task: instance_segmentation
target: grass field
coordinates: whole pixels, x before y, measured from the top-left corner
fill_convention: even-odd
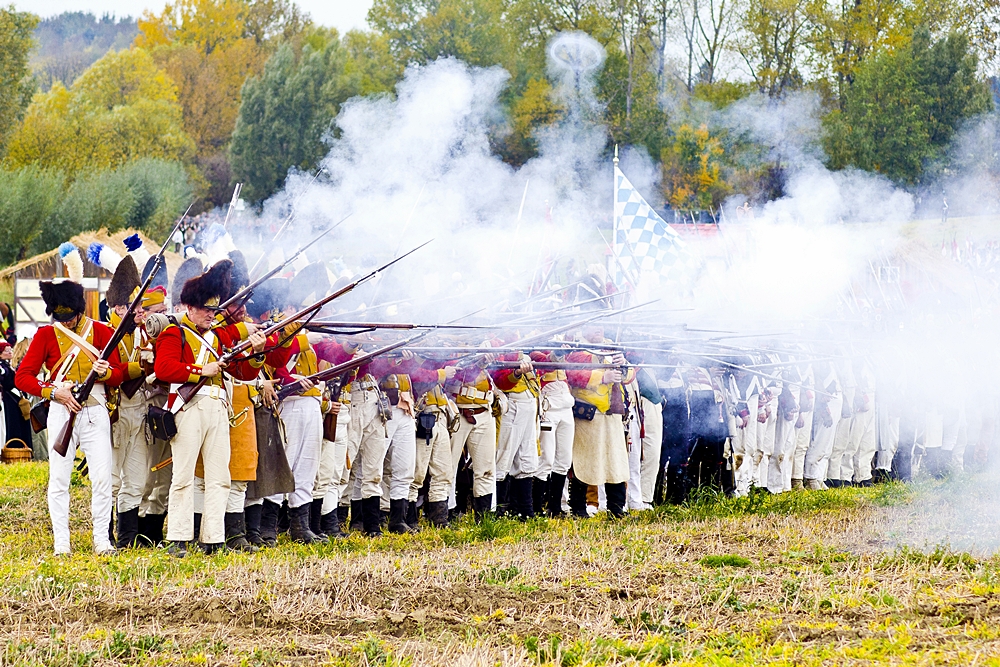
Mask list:
[[[101,558],[90,553],[88,486],[78,481],[73,488],[73,558],[51,557],[43,463],[0,467],[0,665],[270,665],[279,664],[384,665],[550,664],[801,665],[1000,665],[1000,558],[957,553],[930,545],[923,551],[899,545],[900,517],[911,517],[919,490],[896,485],[732,499],[706,498],[681,508],[666,508],[621,521],[496,521],[371,540],[358,537],[314,548],[289,544],[255,555],[230,554],[174,560],[161,550],[139,550]]]

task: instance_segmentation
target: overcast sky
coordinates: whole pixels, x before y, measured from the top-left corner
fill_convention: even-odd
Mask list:
[[[166,0],[13,0],[18,9],[31,12],[45,18],[68,11],[86,11],[99,16],[105,13],[110,13],[120,17],[131,15],[138,17],[146,8],[156,12],[162,11]],[[308,13],[316,23],[337,28],[342,33],[353,28],[365,28],[365,16],[373,0],[296,0],[297,4]]]

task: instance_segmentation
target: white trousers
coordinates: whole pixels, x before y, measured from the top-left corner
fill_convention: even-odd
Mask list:
[[[154,472],[151,469],[158,464],[171,458],[171,447],[169,442],[152,438],[146,447],[146,478],[143,491],[143,498],[140,508],[140,515],[145,516],[151,514],[165,514],[167,510],[169,490],[172,476],[172,463]],[[148,404],[163,407],[166,401],[166,396],[157,396],[149,399]]]
[[[416,501],[420,490],[424,483],[426,476],[430,475],[427,498],[428,502],[440,502],[448,500],[450,491],[454,483],[455,472],[451,465],[451,441],[448,426],[447,413],[438,406],[430,406],[423,412],[429,412],[437,416],[429,444],[423,437],[416,442],[416,463],[413,481],[411,485],[408,500]]]
[[[322,420],[320,397],[304,396],[286,398],[281,404],[280,417],[285,426],[286,439],[285,446],[285,453],[295,481],[295,490],[287,495],[289,507],[295,508],[311,503],[319,462],[322,443]],[[272,503],[281,504],[285,497],[282,493],[268,498]]]
[[[146,485],[146,479],[150,468],[147,464],[148,456],[144,424],[146,411],[145,401],[139,401],[131,405],[120,405],[118,411],[118,421],[112,426],[113,438],[113,486],[116,491],[118,513],[126,512],[140,507]]]
[[[876,414],[873,405],[865,412],[859,412],[855,414],[851,429],[851,445],[849,449],[850,459],[846,458],[842,461],[841,478],[846,481],[863,482],[872,478],[872,463],[876,453]],[[846,469],[850,464],[850,471]],[[847,477],[850,472],[852,478]]]
[[[791,469],[796,445],[796,435],[795,422],[797,418],[797,413],[791,421],[785,420],[780,414],[775,416],[775,430],[773,452],[768,459],[767,482],[767,489],[773,493],[779,493],[790,490]]]
[[[323,499],[322,513],[327,514],[337,508],[340,498],[341,480],[347,467],[347,461],[350,436],[350,408],[348,404],[341,404],[340,410],[337,416],[337,427],[334,441],[323,440],[321,458],[313,493],[314,500]]]
[[[809,412],[800,412],[799,417],[802,421],[802,427],[796,427],[794,437],[794,452],[792,460],[791,473],[791,479],[803,480],[805,457],[811,441],[814,411],[810,410]]]
[[[642,501],[647,504],[652,503],[661,452],[663,427],[662,406],[653,403],[644,397],[640,397],[644,420],[644,434],[642,438],[642,454],[641,477]]]
[[[70,548],[70,534],[69,521],[70,499],[69,488],[76,450],[80,449],[86,455],[91,487],[91,512],[93,537],[95,550],[110,549],[109,526],[112,510],[112,455],[110,419],[106,408],[99,405],[84,407],[77,416],[65,458],[53,451],[57,435],[69,419],[68,409],[52,400],[48,416],[49,450],[48,506],[54,535],[54,547],[57,552],[68,552]]]
[[[638,415],[638,410],[634,408],[629,408],[632,417],[629,421],[627,432],[629,475],[626,486],[626,509],[642,509],[642,487],[641,482],[642,450],[641,425]]]
[[[230,429],[228,408],[224,401],[206,396],[195,396],[176,416],[177,434],[172,442],[173,464],[169,500],[167,541],[190,541],[198,538],[205,544],[217,544],[225,541],[224,516],[228,502],[231,481],[229,469],[230,451],[229,435]],[[194,511],[194,473],[199,454],[203,459],[205,478],[205,502],[200,536],[194,535],[193,519]]]
[[[540,479],[546,479],[553,473],[566,476],[572,464],[575,423],[571,408],[555,409],[550,408],[542,416],[541,422],[550,427],[550,430],[541,430],[539,441],[540,454],[536,477]]]
[[[538,441],[536,429],[537,425],[538,405],[537,399],[529,391],[508,393],[509,410],[501,417],[499,435],[496,454],[496,479],[500,480],[509,475],[515,478],[522,479],[533,477],[538,470]]]
[[[746,495],[756,479],[757,466],[753,463],[758,447],[757,443],[758,425],[756,419],[758,403],[758,395],[752,395],[747,402],[747,407],[749,414],[747,427],[738,428],[736,421],[740,417],[731,415],[729,419],[730,424],[731,444],[734,457],[742,459],[742,463],[736,467],[734,474],[736,491],[737,495]]]
[[[242,513],[246,505],[246,492],[248,481],[231,481],[229,493],[226,504],[226,513]],[[194,509],[196,514],[204,512],[205,502],[205,479],[196,476],[194,484]],[[263,498],[257,501],[262,502]]]
[[[460,416],[459,427],[451,439],[452,453],[452,470],[457,474],[463,449],[468,448],[474,474],[473,495],[480,498],[495,493],[496,443],[496,423],[489,409],[482,412],[473,416],[474,423],[470,424],[464,416]]]
[[[827,479],[827,472],[833,447],[834,438],[840,419],[843,397],[839,395],[829,401],[827,406],[830,412],[833,423],[829,428],[821,424],[815,426],[815,434],[806,453],[804,464],[804,479],[813,479],[821,482]],[[814,414],[814,420],[821,418]]]
[[[843,393],[843,401],[840,408],[843,409],[844,402],[851,407],[852,416],[847,418],[842,417],[837,424],[833,441],[826,478],[834,480],[844,480],[849,481],[853,471],[853,452],[851,452],[851,429],[854,418],[853,413],[853,406],[856,388],[846,388]],[[842,466],[847,468],[846,475],[842,472]]]
[[[414,418],[396,405],[392,410],[392,417],[386,424],[388,446],[383,465],[383,499],[397,500],[408,499],[415,472],[416,460],[416,424]]]
[[[898,448],[899,438],[900,417],[893,415],[887,407],[877,406],[878,435],[878,448],[876,466],[879,470],[891,471],[892,463]]]
[[[352,475],[356,480],[351,498],[355,500],[382,496],[382,487],[383,465],[388,444],[386,427],[379,412],[377,392],[370,390],[351,392],[351,410],[352,428],[359,445],[352,469]]]

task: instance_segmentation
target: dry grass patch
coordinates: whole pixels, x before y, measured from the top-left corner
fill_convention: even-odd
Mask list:
[[[349,665],[604,664],[742,665],[995,664],[1000,651],[1000,560],[950,552],[897,548],[885,537],[895,512],[910,510],[911,493],[899,486],[731,499],[704,497],[683,508],[666,508],[621,521],[536,520],[523,524],[503,520],[370,540],[358,537],[315,548],[289,544],[256,555],[230,554],[174,560],[160,550],[137,550],[102,558],[90,553],[85,480],[73,486],[73,558],[50,557],[42,463],[0,468],[0,665],[208,664],[219,665],[325,664]]]

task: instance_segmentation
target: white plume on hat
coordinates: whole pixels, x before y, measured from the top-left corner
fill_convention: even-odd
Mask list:
[[[67,276],[71,281],[82,284],[84,272],[83,269],[83,260],[78,248],[72,242],[65,242],[59,246],[58,250],[63,263],[66,269]]]
[[[90,262],[100,267],[113,274],[122,260],[122,256],[105,244],[97,242],[93,242],[88,246],[87,257]]]

